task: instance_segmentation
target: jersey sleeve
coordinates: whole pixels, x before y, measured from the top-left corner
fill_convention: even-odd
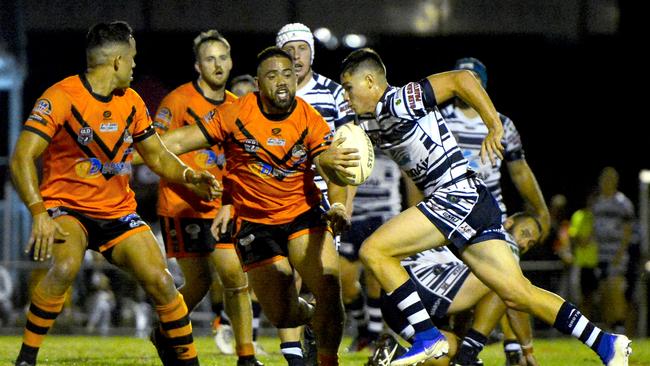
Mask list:
[[[199,120],[196,123],[199,128],[206,138],[210,145],[215,145],[224,141],[225,141],[228,131],[226,127],[229,120],[235,120],[237,116],[236,112],[235,103],[233,103],[226,107],[222,107],[220,110],[215,108],[209,112]]]
[[[152,124],[152,121],[148,110],[144,102],[138,94],[133,90],[134,96],[134,105],[135,111],[133,123],[134,127],[133,132],[133,141],[137,143],[138,142],[142,141],[156,133],[156,132]]]
[[[522,144],[521,137],[512,120],[506,116],[499,114],[504,130],[503,144],[505,149],[504,159],[506,162],[510,162],[518,160],[525,159],[524,149]]]
[[[161,135],[168,131],[169,129],[175,127],[174,123],[177,119],[182,118],[182,111],[179,107],[178,101],[173,94],[169,94],[164,97],[157,110],[153,120],[153,125],[157,132]]]
[[[415,120],[426,116],[431,110],[437,106],[435,95],[431,86],[426,78],[419,82],[411,82],[400,88],[394,93],[388,97],[388,105],[392,115],[402,119]]]
[[[23,126],[23,130],[37,134],[49,142],[52,138],[63,125],[69,113],[71,106],[69,99],[66,93],[55,86],[50,88],[38,99]]]
[[[350,107],[348,103],[344,98],[343,88],[339,84],[336,88],[333,96],[334,98],[336,110],[335,129],[349,122],[354,120],[354,113]]]
[[[309,131],[308,138],[306,143],[310,158],[313,159],[328,148],[331,144],[333,138],[333,134],[327,123],[320,114],[315,113],[310,116]]]

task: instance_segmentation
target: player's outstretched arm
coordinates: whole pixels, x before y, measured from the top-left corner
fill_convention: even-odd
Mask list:
[[[136,144],[136,148],[143,160],[155,173],[171,182],[182,184],[189,184],[194,192],[204,199],[212,200],[220,196],[222,190],[220,185],[213,175],[206,171],[197,172],[187,166],[165,146],[158,135],[155,134]],[[207,140],[199,130],[200,139],[203,139],[203,143],[190,133],[188,138],[185,143],[175,144],[177,152],[185,148],[189,151],[208,145]],[[180,131],[179,136],[181,137],[185,136],[187,127],[193,127],[194,125],[178,129],[163,136],[166,137]]]
[[[452,98],[457,97],[464,101],[479,113],[484,123],[488,128],[488,134],[483,142],[481,150],[481,158],[484,163],[488,158],[494,166],[497,158],[503,159],[503,152],[504,148],[501,143],[502,138],[504,133],[502,124],[492,102],[487,93],[481,85],[479,80],[473,75],[471,71],[463,70],[457,70],[432,75],[427,78],[433,89],[437,103],[439,104]]]
[[[530,316],[529,314],[509,308],[506,311],[507,316],[512,329],[521,345],[524,353],[525,365],[530,366],[538,366],[537,362],[533,354],[533,334]]]
[[[50,143],[38,135],[24,130],[19,136],[15,149],[10,161],[10,171],[14,186],[22,200],[29,209],[33,219],[31,235],[24,252],[28,253],[33,249],[33,260],[43,261],[51,257],[55,240],[62,240],[61,236],[68,235],[48,214],[43,203],[43,199],[40,193],[35,161]],[[60,238],[55,239],[56,235]]]
[[[519,159],[508,163],[507,165],[510,177],[519,193],[526,205],[531,207],[535,214],[542,228],[542,235],[541,240],[544,240],[550,231],[550,215],[543,195],[534,174],[530,168],[525,159]]]

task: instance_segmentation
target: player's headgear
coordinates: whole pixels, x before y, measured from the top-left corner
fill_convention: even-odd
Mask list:
[[[314,47],[314,38],[312,33],[310,29],[305,25],[301,23],[290,23],[282,27],[278,32],[276,38],[276,45],[279,47],[283,47],[286,43],[294,41],[302,41],[306,42],[309,46],[311,51],[311,57],[310,64],[313,63],[315,50]]]
[[[486,88],[487,84],[487,71],[485,66],[482,62],[475,58],[471,57],[462,58],[457,60],[455,65],[454,70],[469,70],[475,72],[479,77],[481,81],[483,88]]]

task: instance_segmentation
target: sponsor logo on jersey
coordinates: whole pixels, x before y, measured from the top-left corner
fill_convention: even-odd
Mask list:
[[[213,168],[217,165],[217,154],[212,150],[208,149],[204,149],[198,151],[194,158],[194,162],[200,167],[204,169],[208,169]]]
[[[118,124],[115,122],[106,122],[104,123],[100,123],[100,132],[114,132],[118,131]]]
[[[108,110],[107,110],[103,112],[103,118],[106,119],[110,118],[112,114],[112,112]]]
[[[168,127],[172,120],[172,113],[168,108],[164,107],[157,112],[155,119],[158,121],[161,121],[164,125]]]
[[[279,167],[275,167],[267,163],[263,162],[257,162],[249,165],[249,169],[254,173],[261,178],[266,179],[273,177],[280,181],[284,180],[287,177],[297,173],[294,171],[290,171]]]
[[[415,177],[419,176],[423,171],[426,172],[428,168],[429,155],[423,159],[418,162],[415,167],[410,169],[406,172],[408,176],[412,178]]]
[[[206,114],[203,118],[206,123],[209,123],[214,117],[216,113],[216,110],[212,109],[214,110],[212,110]]]
[[[133,143],[133,138],[129,131],[127,130],[125,130],[123,139],[124,143]]]
[[[416,109],[419,104],[421,104],[422,98],[422,93],[420,85],[416,83],[411,83],[406,86],[406,98],[410,109]]]
[[[47,122],[39,115],[33,113],[29,115],[28,120],[30,120],[34,121],[43,125],[47,125]]]
[[[267,145],[270,146],[285,146],[286,142],[286,140],[282,138],[273,137],[269,137],[267,140]]]
[[[185,227],[185,232],[189,234],[191,239],[195,240],[198,239],[201,230],[200,226],[194,223],[191,223]]]
[[[35,112],[41,113],[46,115],[50,114],[52,109],[51,104],[51,102],[47,99],[41,99],[37,101],[35,106],[33,110]]]
[[[87,159],[79,159],[76,163],[74,168],[77,175],[82,178],[89,179],[98,178],[101,174],[124,175],[129,175],[133,171],[130,162],[108,162],[102,163],[98,158],[89,158]]]
[[[77,141],[82,145],[87,145],[91,143],[93,139],[93,132],[92,128],[88,127],[83,127],[79,130]]]
[[[245,151],[251,153],[255,153],[259,148],[259,143],[254,139],[246,139],[244,142],[244,147]]]
[[[276,136],[280,134],[282,130],[280,129],[282,128],[273,128],[271,131],[272,134]]]
[[[306,161],[307,157],[307,150],[305,146],[301,144],[296,144],[292,149],[292,164],[295,165],[301,164]]]

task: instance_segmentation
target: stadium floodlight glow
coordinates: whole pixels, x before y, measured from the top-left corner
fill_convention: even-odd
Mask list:
[[[357,34],[348,34],[343,37],[343,43],[346,47],[353,48],[360,48],[365,46],[367,42],[367,38],[363,35]]]
[[[320,42],[328,49],[332,50],[338,47],[339,43],[338,39],[328,28],[323,27],[316,29],[313,33],[315,38]]]

